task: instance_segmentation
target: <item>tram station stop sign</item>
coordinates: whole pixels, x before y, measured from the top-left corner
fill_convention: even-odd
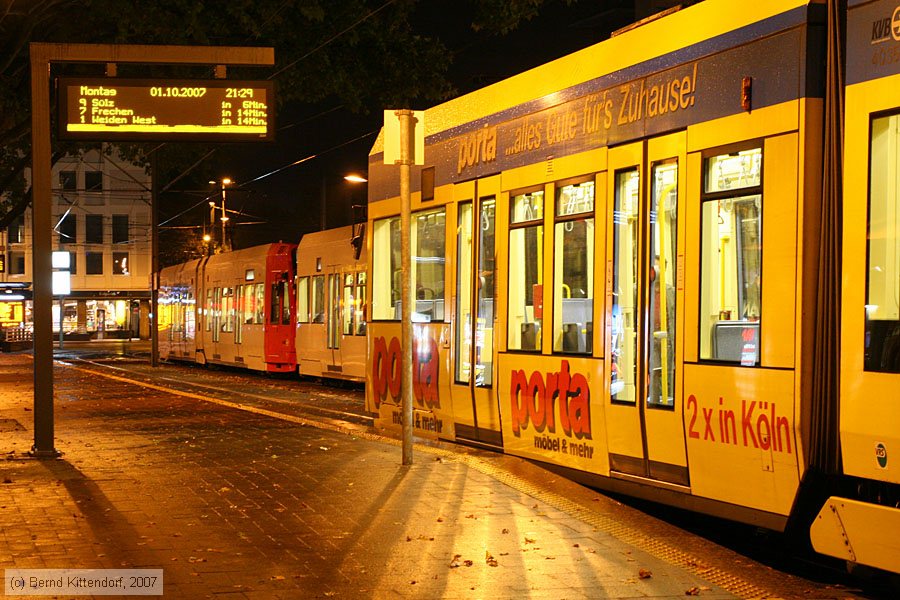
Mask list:
[[[400,152],[401,139],[400,118],[396,110],[384,110],[384,165],[394,165],[401,159]],[[412,164],[419,165],[424,165],[424,111],[412,111],[415,122],[412,134],[412,142],[410,150],[410,158],[414,159]]]

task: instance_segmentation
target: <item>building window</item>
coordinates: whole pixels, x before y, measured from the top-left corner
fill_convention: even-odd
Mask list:
[[[870,131],[870,169],[869,178],[866,299],[865,305],[864,370],[900,374],[900,354],[896,351],[900,337],[900,296],[897,291],[900,272],[900,196],[898,189],[900,178],[900,113],[872,119]]]
[[[85,191],[91,191],[98,192],[103,190],[103,173],[100,171],[86,171],[84,175],[85,179]]]
[[[75,171],[59,171],[59,189],[63,191],[76,191],[77,187],[77,177]]]
[[[112,243],[115,244],[125,243],[129,242],[129,219],[128,215],[112,215]]]
[[[85,242],[89,244],[103,244],[103,215],[86,215],[85,220]]]
[[[125,252],[113,252],[113,275],[129,275],[129,253]]]
[[[71,275],[77,275],[77,262],[76,260],[77,256],[77,252],[69,252],[70,256],[69,269]]]
[[[594,200],[595,186],[593,181],[558,187],[555,219],[554,244],[554,322],[553,330],[554,351],[591,354],[592,350],[593,324],[594,246]]]
[[[87,252],[85,255],[85,271],[87,275],[103,275],[103,253],[95,252]]]
[[[757,365],[759,358],[759,325],[761,317],[762,169],[762,149],[753,149],[706,158],[704,168],[704,187],[702,196],[700,353],[700,358],[737,363],[746,366]]]
[[[9,257],[9,275],[25,275],[25,252],[10,252]]]
[[[540,349],[541,329],[543,314],[543,225],[544,191],[539,190],[512,196],[510,202],[508,309],[508,321],[507,344],[510,350],[536,351]]]
[[[77,243],[77,215],[69,213],[64,216],[59,223],[58,227],[59,237],[59,245]]]
[[[25,243],[25,233],[24,216],[19,216],[8,226],[7,233],[7,239],[9,244],[21,243]]]

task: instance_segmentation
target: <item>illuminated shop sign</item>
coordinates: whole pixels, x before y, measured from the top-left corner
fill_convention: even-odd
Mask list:
[[[59,139],[104,141],[127,140],[138,141],[150,139],[196,141],[270,141],[274,139],[274,88],[271,81],[190,80],[91,78],[60,78],[58,82],[59,116]]]

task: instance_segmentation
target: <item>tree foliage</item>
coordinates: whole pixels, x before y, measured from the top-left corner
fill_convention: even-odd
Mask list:
[[[23,171],[30,163],[30,103],[28,42],[176,44],[197,45],[274,46],[277,62],[274,68],[246,70],[236,74],[252,78],[272,78],[277,82],[279,103],[334,101],[356,110],[389,105],[423,105],[443,100],[454,92],[445,76],[452,56],[437,35],[415,31],[415,10],[428,10],[427,0],[121,0],[0,0],[0,228],[22,213],[29,200]],[[473,0],[467,9],[472,12],[472,28],[502,34],[530,16],[547,0]],[[127,154],[132,160],[143,161],[148,148],[130,149]],[[55,153],[78,152],[78,146],[56,146]],[[99,67],[65,67],[65,69],[95,69]],[[192,157],[181,158],[188,165]]]

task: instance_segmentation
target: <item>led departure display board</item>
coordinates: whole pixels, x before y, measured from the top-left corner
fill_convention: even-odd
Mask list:
[[[59,139],[105,141],[125,140],[130,141],[154,140],[167,141],[272,141],[274,137],[274,85],[269,81],[186,80],[95,78],[58,78]]]

